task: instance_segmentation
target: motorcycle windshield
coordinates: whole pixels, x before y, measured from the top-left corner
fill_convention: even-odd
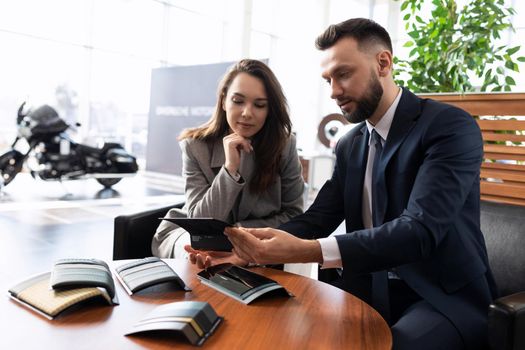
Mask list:
[[[57,112],[51,107],[47,105],[44,105],[26,115],[28,116],[32,122],[31,132],[33,135],[40,134],[56,134],[60,133],[64,131],[68,128],[68,124],[58,116]]]

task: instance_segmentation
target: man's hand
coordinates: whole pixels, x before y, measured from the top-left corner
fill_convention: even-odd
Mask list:
[[[199,268],[204,269],[214,265],[225,263],[230,263],[241,266],[244,266],[248,264],[248,262],[238,257],[235,253],[231,252],[209,251],[202,251],[193,249],[190,245],[186,245],[184,248],[189,254],[189,259],[192,264],[196,264]]]
[[[245,153],[249,153],[253,151],[250,140],[233,133],[228,135],[223,138],[223,144],[225,155],[225,167],[232,176],[237,173],[240,166],[240,153],[242,149]]]
[[[233,245],[235,254],[240,258],[246,261],[262,264],[301,263],[315,262],[320,263],[323,262],[320,244],[315,240],[306,240],[300,239],[284,231],[270,228],[253,229],[234,227],[226,227],[225,233]]]

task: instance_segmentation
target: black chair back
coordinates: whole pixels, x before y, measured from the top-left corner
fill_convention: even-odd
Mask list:
[[[485,238],[490,263],[501,297],[519,292],[525,291],[525,207],[498,203],[494,203],[482,201],[481,206],[481,229]]]
[[[179,204],[146,211],[134,214],[117,216],[114,221],[114,237],[113,260],[130,259],[137,259],[152,256],[151,247],[152,239],[160,222],[159,218],[164,217],[170,208],[182,208],[184,202]]]

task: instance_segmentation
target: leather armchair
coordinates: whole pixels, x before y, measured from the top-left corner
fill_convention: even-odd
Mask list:
[[[525,207],[496,203],[482,202],[481,209],[481,228],[485,238],[491,267],[501,296],[491,304],[488,311],[489,315],[489,327],[488,331],[490,348],[494,350],[510,350],[525,349]]]
[[[182,208],[184,203],[177,204],[128,215],[117,216],[114,220],[114,235],[113,258],[114,260],[142,258],[152,256],[151,247],[152,239],[160,222],[159,218],[164,217],[170,208]]]

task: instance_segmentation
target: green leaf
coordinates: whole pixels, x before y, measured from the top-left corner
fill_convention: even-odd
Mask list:
[[[510,76],[508,76],[505,78],[505,82],[509,85],[516,85],[516,83],[514,79]]]
[[[523,57],[518,57],[517,60],[521,62],[525,62],[525,57],[521,56]]]
[[[413,41],[409,41],[407,42],[402,46],[405,47],[411,47],[415,44],[414,43]]]
[[[403,18],[404,21],[408,21],[406,20],[410,19],[411,15],[410,13],[407,13]]]
[[[416,39],[420,38],[421,33],[417,30],[412,31],[407,33],[411,38]]]
[[[408,7],[409,3],[408,1],[404,1],[401,6],[400,11],[401,9],[401,13],[403,11]]]
[[[508,48],[506,52],[508,56],[509,54],[509,56],[512,55],[518,51],[519,51],[520,47],[521,46],[516,46],[516,47],[509,49]]]
[[[509,60],[505,62],[505,67],[514,71],[519,72],[519,68],[517,64]]]

